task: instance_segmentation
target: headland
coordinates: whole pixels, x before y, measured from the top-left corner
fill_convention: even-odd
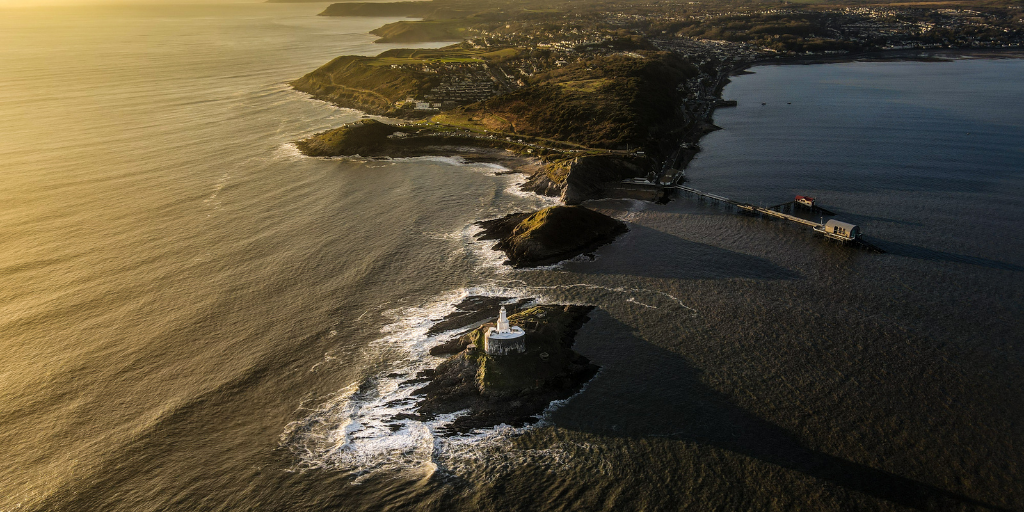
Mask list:
[[[685,180],[684,170],[699,149],[704,134],[718,129],[711,118],[715,109],[735,105],[720,96],[731,75],[759,63],[798,63],[887,58],[946,58],[956,52],[1019,53],[1024,38],[1023,17],[1014,5],[996,3],[972,10],[946,4],[841,7],[817,6],[768,10],[729,4],[642,4],[543,2],[508,3],[500,1],[436,0],[408,2],[348,2],[329,5],[322,16],[402,16],[416,19],[393,22],[371,31],[385,42],[462,41],[439,49],[391,49],[374,57],[341,56],[293,82],[293,87],[318,99],[379,116],[382,121],[366,120],[315,135],[296,144],[303,153],[313,156],[407,157],[441,155],[496,163],[530,175],[522,190],[559,198],[567,206],[607,197],[667,200],[668,188]]]

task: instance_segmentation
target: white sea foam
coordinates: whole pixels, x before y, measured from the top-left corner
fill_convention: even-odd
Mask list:
[[[506,259],[504,253],[490,249],[494,244],[494,240],[478,240],[477,235],[484,229],[475,223],[472,223],[449,233],[431,232],[424,232],[425,237],[435,240],[445,240],[457,242],[452,250],[452,257],[460,255],[466,259],[469,264],[478,269],[487,269],[503,274],[513,271],[512,267],[503,264]]]
[[[504,175],[510,179],[510,183],[503,189],[504,193],[518,198],[530,200],[536,202],[539,207],[545,207],[562,203],[560,197],[545,196],[521,189],[521,185],[525,183],[528,179],[525,174],[520,173]]]
[[[649,205],[654,203],[635,199],[626,199],[624,200],[630,202],[625,214],[620,217],[620,220],[628,222],[635,222],[639,218]]]
[[[419,401],[414,392],[426,384],[407,382],[419,372],[437,365],[442,359],[429,355],[429,348],[454,335],[459,329],[434,335],[427,335],[430,328],[452,311],[461,300],[469,296],[523,297],[526,290],[490,285],[454,290],[424,305],[389,309],[382,313],[393,321],[381,329],[383,336],[372,343],[368,349],[377,353],[383,369],[347,387],[309,411],[304,418],[288,424],[281,436],[281,442],[298,457],[297,469],[327,469],[347,471],[363,476],[379,471],[413,471],[432,472],[437,468],[436,459],[461,441],[482,442],[500,432],[508,433],[507,429],[486,429],[450,440],[434,434],[464,413],[455,413],[424,421],[402,416],[414,414]],[[314,365],[313,371],[328,360],[326,355],[325,360]]]
[[[562,270],[567,263],[588,263],[597,260],[597,255],[592,256],[587,254],[579,254],[572,258],[560,261],[549,265],[532,267],[523,270],[544,271],[551,271]]]
[[[639,301],[634,297],[630,297],[625,301],[636,304],[649,309],[658,309],[658,307],[653,305],[647,304]]]
[[[473,162],[473,165],[489,171],[497,173],[502,172],[508,172],[511,170],[506,167],[500,164],[495,163],[491,162]],[[512,173],[509,175],[518,174],[520,173]]]
[[[341,107],[328,101],[318,99],[310,94],[302,91],[297,90],[288,85],[286,90],[290,93],[297,95],[308,101],[313,102],[337,112],[343,113],[347,117],[360,117],[367,114],[362,111],[345,107]]]
[[[412,162],[432,162],[456,166],[464,166],[468,164],[466,160],[459,156],[419,156],[417,157],[410,157],[394,158],[393,161]]]
[[[212,193],[204,200],[204,204],[213,209],[218,210],[222,208],[222,202],[217,198],[227,184],[230,177],[226,172],[214,184]]]
[[[466,227],[462,232],[463,247],[469,254],[470,262],[474,264],[477,268],[485,268],[500,274],[506,274],[516,271],[510,266],[505,264],[506,256],[503,252],[491,249],[496,242],[493,240],[481,240],[476,238],[483,229],[482,227],[474,223]]]
[[[532,296],[538,296],[546,290],[569,290],[575,288],[582,288],[594,290],[601,290],[616,294],[629,295],[625,302],[637,302],[637,296],[641,296],[652,302],[667,301],[669,306],[683,308],[695,314],[699,312],[696,309],[687,305],[676,296],[662,291],[643,288],[607,286],[585,283],[580,283],[546,286],[528,286],[522,281],[515,281],[524,285],[522,289]],[[643,305],[650,306],[648,303]]]
[[[487,471],[499,471],[494,460],[537,458],[531,463],[560,465],[563,458],[557,450],[516,450],[515,454],[506,453],[509,441],[531,427],[514,428],[504,425],[460,435],[444,437],[437,434],[466,412],[449,414],[424,421],[414,418],[419,399],[415,393],[425,382],[411,382],[420,371],[435,367],[442,359],[429,354],[430,348],[460,332],[462,328],[428,336],[429,329],[454,310],[457,304],[469,296],[510,297],[512,301],[522,297],[534,297],[537,303],[553,302],[546,291],[567,291],[577,287],[602,290],[627,296],[622,300],[651,308],[674,306],[697,312],[670,294],[641,288],[609,287],[584,283],[538,287],[527,286],[520,280],[510,285],[493,282],[451,291],[423,304],[386,309],[381,313],[392,321],[381,329],[382,336],[367,347],[374,371],[307,410],[303,418],[288,424],[280,439],[297,457],[296,469],[325,469],[349,472],[356,475],[355,482],[377,472],[430,474],[438,471],[462,476],[471,467],[479,468],[481,459],[487,459]],[[550,403],[538,417],[540,426],[549,424],[550,414],[574,398]],[[334,358],[326,353],[325,358],[309,370],[314,372]],[[586,384],[577,394],[586,391]]]
[[[303,155],[294,142],[287,142],[278,146],[272,154],[273,159],[286,160],[299,160],[306,157]]]

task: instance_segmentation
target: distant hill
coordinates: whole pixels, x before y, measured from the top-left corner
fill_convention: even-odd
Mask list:
[[[438,7],[431,1],[408,1],[406,2],[395,2],[379,3],[367,2],[333,3],[320,13],[321,16],[368,16],[391,17],[422,17],[428,15]]]

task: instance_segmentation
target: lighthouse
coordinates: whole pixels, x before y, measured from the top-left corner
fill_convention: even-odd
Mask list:
[[[522,353],[526,351],[525,342],[525,333],[523,329],[517,326],[510,326],[507,318],[507,314],[504,306],[501,306],[496,326],[489,328],[485,334],[484,344],[485,352],[489,355],[505,355],[513,353]]]

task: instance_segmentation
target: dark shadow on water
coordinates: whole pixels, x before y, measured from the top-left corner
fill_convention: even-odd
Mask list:
[[[884,217],[875,216],[849,212],[839,212],[837,217],[856,224],[864,225],[866,221],[897,224],[905,226],[910,226],[923,227],[925,223],[901,220]],[[810,219],[814,221],[818,219]]]
[[[736,278],[786,280],[799,279],[799,274],[766,259],[684,239],[664,232],[637,225],[630,225],[630,232],[596,251],[597,259],[592,262],[571,262],[564,264],[563,269],[584,274],[604,274],[627,275],[659,279],[721,279]]]
[[[1006,270],[1020,272],[1024,271],[1024,267],[1000,261],[939,251],[909,244],[882,240],[872,240],[876,245],[888,253],[899,256],[923,260],[959,263],[1000,270]]]
[[[584,330],[585,354],[604,369],[586,391],[554,416],[555,423],[562,428],[606,436],[629,438],[663,437],[708,445],[750,457],[903,506],[921,510],[958,509],[965,506],[994,510],[1004,510],[953,492],[808,448],[788,431],[761,418],[730,402],[728,397],[702,383],[699,377],[700,371],[679,355],[655,346],[638,337],[629,326],[614,319],[602,309],[591,313],[594,325],[600,324],[600,329]]]

